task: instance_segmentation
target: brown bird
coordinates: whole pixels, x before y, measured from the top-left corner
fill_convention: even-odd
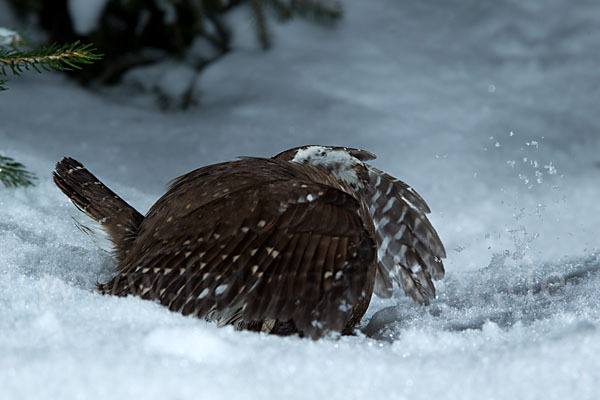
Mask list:
[[[432,279],[443,278],[445,250],[436,232],[426,217],[430,210],[424,201],[411,187],[366,163],[376,157],[367,151],[345,147],[305,146],[285,151],[271,158],[249,158],[202,167],[175,179],[168,190],[144,216],[109,189],[78,162],[66,157],[56,164],[53,181],[78,209],[100,224],[110,238],[118,264],[114,278],[98,287],[100,293],[121,296],[134,295],[158,301],[172,310],[244,329],[281,334],[295,333],[317,339],[328,332],[350,333],[366,311],[373,293],[384,298],[391,297],[394,280],[416,303],[427,304],[436,296]]]

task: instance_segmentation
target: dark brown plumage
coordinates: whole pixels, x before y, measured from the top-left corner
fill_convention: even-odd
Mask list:
[[[144,217],[111,191],[74,159],[65,158],[57,164],[53,180],[77,207],[105,228],[113,242],[118,263],[115,278],[98,286],[101,293],[122,296],[130,294],[158,301],[172,310],[247,329],[280,334],[299,333],[316,339],[327,332],[351,332],[367,309],[373,290],[381,297],[390,297],[394,279],[414,301],[427,304],[436,294],[431,280],[442,278],[444,269],[440,260],[445,254],[442,244],[425,215],[429,210],[423,200],[411,188],[365,163],[375,156],[362,150],[321,146],[305,146],[283,152],[271,159],[251,158],[203,167],[176,179]]]

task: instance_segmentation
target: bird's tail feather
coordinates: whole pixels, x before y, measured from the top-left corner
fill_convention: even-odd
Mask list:
[[[105,230],[114,246],[114,252],[118,261],[124,259],[131,244],[137,235],[138,229],[144,217],[136,210],[102,183],[81,164],[72,158],[63,158],[56,166],[53,176],[54,181],[57,186],[71,201],[77,208],[99,224]]]

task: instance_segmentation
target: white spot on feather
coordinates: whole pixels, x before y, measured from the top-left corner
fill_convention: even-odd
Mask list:
[[[375,203],[381,195],[381,193],[378,189],[373,197],[372,195],[371,203]]]
[[[206,288],[199,294],[198,299],[201,299],[207,296],[209,292],[209,290],[210,289]]]
[[[402,213],[401,215],[396,222],[398,223],[402,223],[403,222],[406,215],[408,209],[405,206],[402,211]]]
[[[391,209],[394,204],[397,198],[393,197],[389,199],[382,211],[384,213],[385,213]]]
[[[387,251],[390,242],[390,238],[389,236],[385,236],[382,241],[378,247],[378,253],[380,260]]]
[[[388,196],[391,192],[393,188],[393,184],[391,183],[389,183],[388,187],[385,193],[386,196]]]
[[[417,265],[411,266],[411,271],[414,273],[419,273],[417,272],[421,271],[421,266],[419,264],[415,264]]]
[[[408,200],[404,197],[402,195],[402,200],[406,202],[409,206],[415,210],[420,212],[419,209]]]
[[[394,255],[393,260],[397,263],[401,262],[401,261],[405,260],[405,255],[408,248],[406,245],[401,245],[400,247],[400,251]]]
[[[387,217],[383,217],[381,220],[377,221],[377,226],[383,228],[384,230],[386,226],[389,222],[389,218]]]
[[[338,308],[339,310],[343,312],[347,312],[351,310],[352,308],[352,307],[344,298],[340,304]]]
[[[228,287],[227,283],[216,287],[215,291],[215,295],[220,295],[225,292],[225,291]]]
[[[400,240],[402,237],[406,229],[406,225],[402,225],[399,230],[398,230],[394,236],[395,241],[396,240]]]

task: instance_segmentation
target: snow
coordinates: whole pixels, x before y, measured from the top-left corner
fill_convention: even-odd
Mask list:
[[[1,27],[0,28],[0,46],[8,46],[12,44],[16,43],[22,40],[17,32],[16,32],[12,30]]]
[[[72,22],[74,30],[77,34],[84,36],[90,34],[96,29],[108,0],[68,0],[67,6]]]
[[[20,160],[39,175],[37,187],[0,192],[0,399],[59,398],[240,399],[386,399],[534,399],[595,398],[600,388],[600,257],[598,250],[600,214],[600,119],[597,108],[600,103],[600,4],[591,1],[539,0],[396,2],[347,0],[344,20],[337,29],[316,28],[300,20],[274,29],[275,49],[265,54],[259,50],[244,10],[235,15],[238,49],[217,62],[195,79],[200,104],[192,110],[162,112],[152,105],[148,96],[117,90],[95,95],[54,74],[26,74],[8,83],[9,91],[0,94],[0,153]],[[373,299],[358,336],[314,341],[236,331],[172,312],[151,301],[98,295],[93,286],[108,279],[115,262],[77,229],[72,217],[82,217],[50,181],[52,167],[63,155],[76,158],[142,213],[163,193],[168,180],[200,166],[233,159],[238,155],[267,156],[304,144],[328,144],[364,148],[379,156],[369,163],[411,184],[432,207],[431,219],[447,249],[446,277],[438,283],[438,298],[428,307],[418,306],[399,293],[389,300]]]

